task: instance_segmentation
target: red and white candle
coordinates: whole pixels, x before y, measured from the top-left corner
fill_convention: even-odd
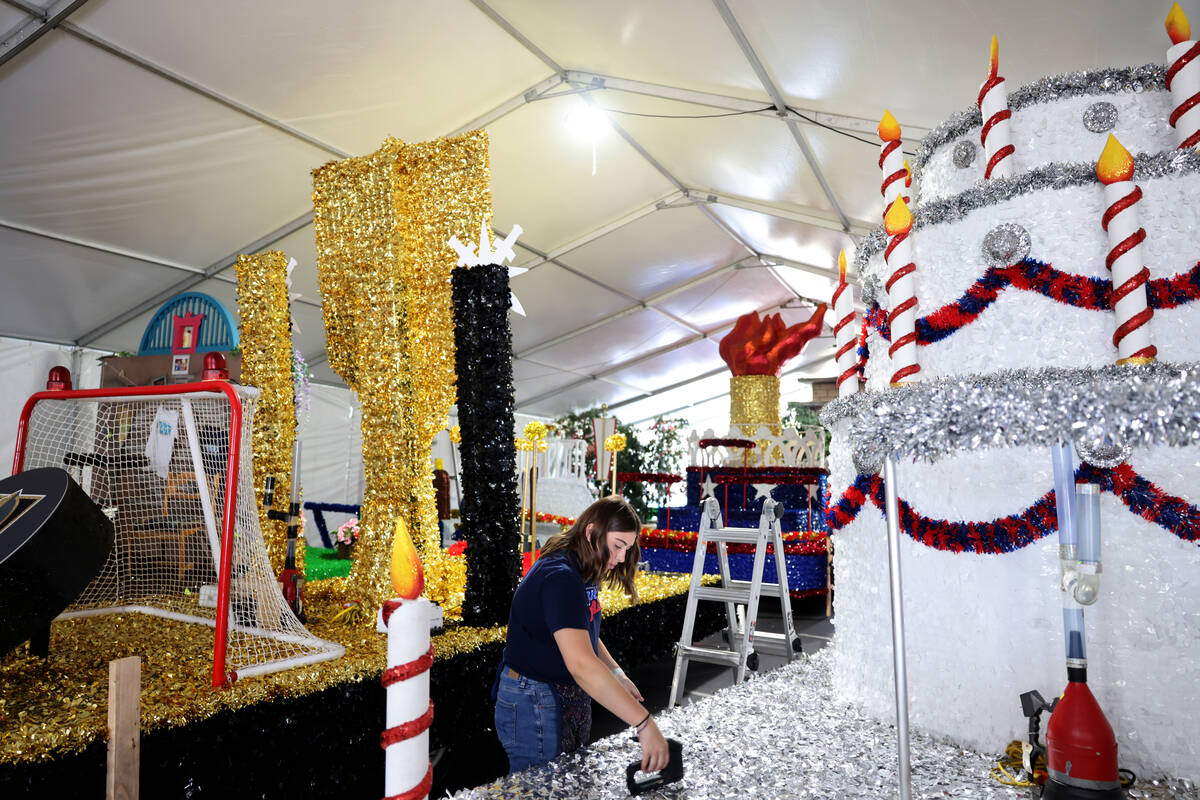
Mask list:
[[[432,783],[432,768],[429,758],[429,730],[433,717],[433,706],[430,700],[429,680],[433,657],[429,631],[432,605],[426,598],[419,596],[424,586],[421,565],[412,542],[402,521],[398,519],[393,546],[391,573],[393,586],[401,598],[386,601],[381,613],[387,632],[387,667],[381,679],[386,692],[386,728],[381,737],[381,743],[385,751],[385,800],[421,800],[428,796]]]
[[[908,175],[907,163],[902,152],[901,129],[898,123],[890,111],[885,111],[877,130],[882,143],[879,161],[882,176],[881,185],[881,194],[884,200],[884,212],[889,208],[895,198],[903,194],[903,189],[912,182]],[[910,202],[906,195],[905,201]]]
[[[1011,117],[1004,78],[998,75],[998,40],[992,36],[989,76],[982,85],[977,100],[983,122],[980,136],[986,159],[985,179],[1008,177],[1015,173],[1013,157],[1014,148],[1009,121]]]
[[[1165,26],[1173,45],[1167,52],[1167,70],[1165,84],[1171,95],[1172,109],[1169,122],[1174,129],[1179,148],[1191,148],[1200,143],[1200,57],[1200,44],[1190,38],[1190,25],[1186,16],[1176,2],[1166,17]]]
[[[917,336],[915,330],[917,304],[913,274],[916,270],[909,238],[912,225],[912,216],[902,197],[897,197],[885,214],[885,229],[890,238],[885,251],[885,259],[890,275],[885,285],[889,300],[888,322],[890,330],[891,343],[888,351],[893,372],[890,381],[892,386],[904,385],[907,379],[919,373],[920,367],[917,358]]]
[[[1140,223],[1138,204],[1142,197],[1142,191],[1132,180],[1134,165],[1133,157],[1111,133],[1096,167],[1097,177],[1103,183],[1106,209],[1100,221],[1107,234],[1109,249],[1105,262],[1112,275],[1112,303],[1117,325],[1112,341],[1117,349],[1117,364],[1146,364],[1154,361],[1158,350],[1150,341],[1149,323],[1154,313],[1147,305],[1146,285],[1150,272],[1144,265],[1140,245],[1147,235]]]
[[[839,282],[832,297],[835,322],[834,332],[836,353],[835,357],[839,376],[837,380],[839,398],[854,394],[859,390],[856,331],[854,327],[855,315],[852,302],[852,295],[846,280],[846,260],[844,250],[839,255]]]

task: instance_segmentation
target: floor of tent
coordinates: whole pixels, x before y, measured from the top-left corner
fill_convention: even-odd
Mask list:
[[[435,764],[435,772],[443,777],[439,787],[451,791],[479,786],[494,780],[508,770],[502,752],[493,753],[490,758],[481,759],[479,750],[461,754],[445,749],[430,754]],[[793,623],[801,639],[805,653],[815,653],[829,642],[833,633],[832,620],[824,616],[825,598],[821,596],[793,602]],[[675,664],[674,659],[667,657],[626,671],[644,695],[646,707],[657,715],[667,708]],[[707,698],[734,684],[734,671],[728,668],[701,662],[690,662],[685,694],[681,704],[686,707],[693,702]],[[594,712],[591,744],[627,730],[627,726],[600,706],[593,704]],[[780,633],[783,629],[782,616],[779,611],[770,609],[772,601],[763,601],[758,620],[758,630]],[[787,663],[785,657],[761,653],[759,674],[765,674]],[[719,632],[701,640],[706,645],[725,647],[724,632]]]

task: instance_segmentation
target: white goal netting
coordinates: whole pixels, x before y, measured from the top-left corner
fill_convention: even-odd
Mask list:
[[[314,637],[293,614],[270,567],[259,524],[251,463],[252,422],[257,389],[233,387],[241,407],[240,435],[235,429],[236,409],[225,391],[230,385],[210,390],[162,393],[183,387],[64,392],[61,397],[39,399],[32,408],[24,436],[22,469],[53,466],[66,469],[115,523],[116,543],[102,570],[61,618],[138,611],[205,626],[195,632],[213,642],[214,686],[231,676],[244,677],[338,657],[345,651],[340,645]],[[238,450],[234,491],[229,490],[231,431]],[[223,567],[222,556],[226,542],[232,543]],[[218,598],[228,598],[226,611],[218,608]]]

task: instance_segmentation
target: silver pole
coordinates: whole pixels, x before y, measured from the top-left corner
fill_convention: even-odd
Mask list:
[[[899,796],[901,800],[911,800],[910,744],[902,598],[902,583],[900,559],[900,536],[894,458],[889,455],[884,461],[885,507],[887,526],[892,626],[892,638],[897,725]]]

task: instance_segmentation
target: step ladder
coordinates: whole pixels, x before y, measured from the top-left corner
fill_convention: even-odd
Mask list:
[[[765,499],[758,528],[723,528],[721,510],[715,498],[709,497],[704,500],[682,633],[675,650],[676,661],[668,708],[680,703],[685,689],[688,661],[699,661],[726,665],[736,670],[735,683],[743,682],[747,668],[758,670],[758,651],[784,656],[790,662],[794,654],[801,653],[801,645],[793,624],[780,520],[784,512],[783,506],[769,497]],[[697,604],[700,599],[725,603],[728,624],[727,637],[731,649],[694,645],[693,638]],[[756,621],[759,601],[764,588],[767,594],[779,596],[784,622],[784,633],[757,632]],[[750,544],[756,547],[751,581],[737,581],[730,578],[727,549],[729,543]],[[721,586],[701,586],[707,549],[710,542],[714,543],[719,563]],[[778,583],[762,583],[768,544],[773,545]],[[744,608],[744,625],[738,625],[738,612]]]

